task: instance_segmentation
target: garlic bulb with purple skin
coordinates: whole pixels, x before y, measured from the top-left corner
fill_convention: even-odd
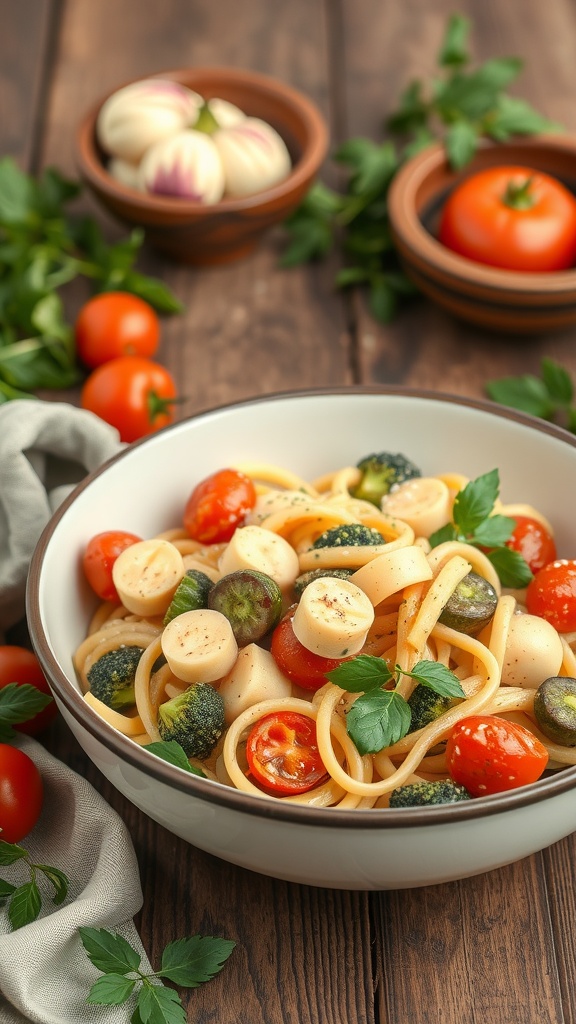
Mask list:
[[[138,169],[138,187],[144,191],[158,195],[171,196],[206,204],[218,202],[223,195],[225,182],[223,168],[216,146],[209,136],[193,129],[186,129],[151,146],[144,155]]]
[[[291,168],[291,159],[284,141],[272,126],[260,119],[252,117],[247,118],[229,127],[219,129],[211,136],[217,149],[224,169],[225,189],[226,195],[237,197],[249,195],[270,187],[287,177]]]
[[[99,113],[96,126],[96,132],[99,144],[108,155],[119,158],[134,164],[138,162],[149,147],[164,138],[170,137],[195,121],[203,101],[198,94],[174,81],[152,78],[133,83],[118,90],[105,101]]]

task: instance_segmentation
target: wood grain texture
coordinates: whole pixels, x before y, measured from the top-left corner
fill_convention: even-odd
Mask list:
[[[190,1021],[251,1024],[574,1024],[576,845],[574,836],[523,862],[480,877],[433,888],[373,894],[312,889],[261,877],[208,856],[171,835],[132,806],[97,772],[61,721],[47,737],[47,745],[98,789],[127,822],[138,856],[144,901],[136,922],[151,961],[156,964],[166,943],[185,934],[219,934],[238,943],[224,971],[208,985],[182,994]],[[133,0],[0,1],[4,31],[0,41],[3,116],[0,126],[3,152],[11,152],[27,165],[56,163],[64,173],[74,174],[74,127],[85,110],[105,92],[131,78],[187,64],[229,64],[275,74],[311,95],[331,122],[333,143],[361,133],[380,139],[383,121],[409,79],[431,75],[451,3],[447,0],[248,0],[187,0],[141,1],[136,16]],[[140,269],[164,278],[185,303],[185,313],[164,322],[159,358],[175,373],[183,398],[178,417],[244,397],[302,386],[353,383],[400,383],[480,397],[487,378],[536,370],[546,354],[576,373],[575,331],[534,339],[506,338],[464,326],[423,300],[416,301],[389,326],[376,325],[367,314],[363,295],[340,295],[333,290],[338,255],[311,267],[280,270],[281,232],[274,232],[251,258],[235,265],[203,271],[171,265],[144,249]],[[576,131],[576,9],[570,0],[463,1],[458,8],[474,19],[473,46],[476,57],[522,54],[527,66],[518,90],[544,112]],[[96,216],[111,239],[124,233],[85,196],[79,207]],[[78,391],[43,396],[78,402]],[[339,176],[330,163],[323,177],[333,185]],[[84,298],[78,290],[70,296],[71,312]]]

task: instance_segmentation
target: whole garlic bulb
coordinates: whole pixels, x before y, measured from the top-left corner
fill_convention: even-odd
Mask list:
[[[196,119],[198,110],[203,101],[199,95],[174,81],[161,79],[145,79],[119,89],[104,102],[97,117],[96,132],[98,141],[106,153],[132,163],[137,163],[148,148],[155,143],[180,131]]]
[[[166,196],[173,196],[202,203],[214,203],[219,201],[224,191],[224,172],[216,146],[210,137],[193,129],[187,129],[159,142],[146,151],[138,170],[138,185],[143,191]]]
[[[258,118],[247,117],[231,127],[218,129],[212,136],[223,164],[227,195],[238,197],[248,195],[272,186],[286,177],[291,170],[291,161],[286,145],[276,130],[266,122]]]

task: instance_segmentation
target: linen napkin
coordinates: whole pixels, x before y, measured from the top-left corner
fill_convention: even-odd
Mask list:
[[[44,787],[44,800],[40,819],[30,834],[19,843],[28,851],[31,861],[59,868],[69,877],[70,887],[65,903],[59,907],[54,907],[52,887],[38,878],[43,897],[41,914],[37,920],[14,931],[10,930],[7,906],[0,908],[0,1024],[23,1024],[28,1021],[38,1024],[127,1024],[134,1006],[129,1002],[122,1006],[87,1005],[86,999],[91,987],[102,974],[89,962],[77,929],[82,926],[107,929],[121,934],[142,956],[141,970],[148,972],[150,967],[132,919],[143,903],[137,860],[127,828],[116,813],[88,782],[55,758],[38,742],[23,735],[17,745],[34,760],[41,773]],[[20,860],[0,869],[0,877],[18,886],[30,880],[29,870]]]
[[[24,617],[25,588],[30,559],[42,531],[55,509],[76,483],[123,447],[116,430],[90,412],[76,408],[69,404],[26,399],[12,401],[0,406],[0,634]]]

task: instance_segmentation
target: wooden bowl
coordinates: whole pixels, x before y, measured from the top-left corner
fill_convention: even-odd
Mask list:
[[[424,294],[462,320],[504,332],[533,334],[566,327],[576,323],[576,269],[542,273],[517,272],[484,265],[456,254],[437,241],[437,231],[441,209],[451,189],[470,174],[494,165],[519,164],[549,173],[562,181],[571,191],[576,192],[576,138],[568,135],[545,135],[518,139],[504,143],[483,143],[472,162],[459,174],[450,169],[442,145],[432,145],[407,162],[396,175],[389,193],[389,213],[394,241],[406,273]]]
[[[116,218],[127,225],[143,227],[150,244],[178,262],[201,265],[223,263],[241,258],[254,249],[266,231],[286,218],[298,205],[310,187],[326,155],[328,140],[327,126],[320,112],[305,95],[278,80],[247,70],[213,67],[194,67],[163,72],[152,77],[172,79],[196,91],[207,99],[217,96],[236,104],[248,115],[258,117],[270,123],[284,139],[292,158],[293,166],[287,178],[273,187],[243,198],[225,198],[217,203],[208,205],[178,198],[148,195],[123,185],[107,172],[104,154],[97,142],[95,128],[99,110],[107,97],[103,97],[82,120],[77,133],[77,161],[81,177],[102,205]]]

